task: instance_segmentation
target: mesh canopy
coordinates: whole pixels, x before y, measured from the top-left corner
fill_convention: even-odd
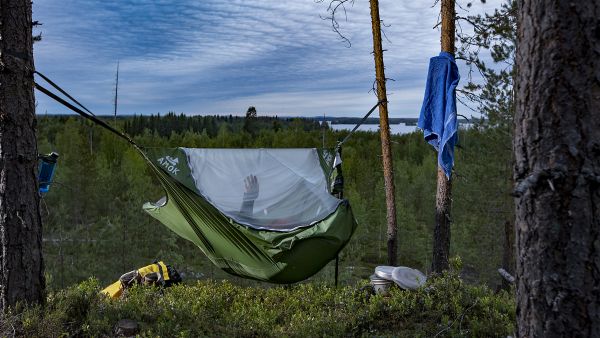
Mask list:
[[[341,201],[329,194],[326,177],[320,163],[319,156],[316,149],[210,149],[182,148],[186,154],[194,184],[203,197],[223,213],[240,223],[259,229],[287,231],[320,221],[335,211]]]

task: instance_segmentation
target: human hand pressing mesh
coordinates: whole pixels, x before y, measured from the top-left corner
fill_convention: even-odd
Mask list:
[[[244,201],[255,200],[257,199],[259,192],[259,184],[256,176],[254,175],[250,175],[245,178],[244,182],[245,184]]]

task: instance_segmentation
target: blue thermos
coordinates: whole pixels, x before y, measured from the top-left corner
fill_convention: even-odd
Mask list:
[[[55,171],[59,154],[55,152],[53,152],[47,155],[39,155],[39,175],[38,179],[39,185],[39,192],[42,194],[48,193]]]

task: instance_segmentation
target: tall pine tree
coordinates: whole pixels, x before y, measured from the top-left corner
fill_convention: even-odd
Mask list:
[[[514,172],[515,179],[517,244],[518,248],[517,273],[517,296],[518,335],[522,337],[596,337],[600,331],[600,51],[600,1],[564,1],[520,0],[519,4],[517,56],[517,92],[514,149],[516,162]]]
[[[42,250],[42,232],[37,179],[37,149],[35,131],[36,122],[34,101],[32,35],[32,6],[30,0],[0,0],[0,312],[19,301],[40,302],[43,298],[44,285]]]

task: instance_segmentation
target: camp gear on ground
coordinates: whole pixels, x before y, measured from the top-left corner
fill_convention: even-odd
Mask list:
[[[123,287],[124,288],[128,288],[134,285],[139,284],[140,284],[143,278],[141,274],[140,274],[138,270],[134,270],[129,272],[122,275],[119,279],[119,281]]]
[[[112,298],[119,298],[125,289],[137,284],[162,286],[167,287],[180,282],[182,280],[178,272],[172,267],[164,264],[161,260],[150,265],[123,274],[118,280],[101,291],[103,293]]]
[[[423,130],[425,139],[428,142],[438,151],[438,165],[442,168],[449,180],[454,161],[454,147],[458,140],[457,131],[458,130],[456,104],[456,95],[455,91],[460,78],[457,66],[453,54],[446,52],[441,52],[439,56],[431,58],[430,61],[424,99],[417,126]]]
[[[162,285],[163,283],[162,279],[160,274],[156,272],[152,272],[143,277],[142,282],[142,284],[147,285]]]
[[[373,290],[376,294],[387,295],[389,292],[390,287],[392,286],[393,282],[384,278],[382,278],[375,274],[374,274],[370,276],[370,283],[373,288]]]
[[[375,269],[375,275],[376,275],[381,278],[388,280],[392,280],[392,271],[393,271],[395,267],[391,266],[377,266]]]
[[[396,283],[397,285],[406,290],[413,290],[418,288],[425,284],[427,279],[425,275],[418,270],[407,267],[399,266],[401,267],[387,266],[377,266],[375,269],[375,274],[371,276],[371,284],[377,292],[377,288],[382,288],[385,283],[382,280]]]
[[[396,267],[392,273],[392,278],[394,282],[402,288],[408,290],[413,290],[418,288],[422,286],[426,283],[427,278],[423,273],[418,270],[406,267]]]
[[[171,286],[178,283],[182,282],[182,278],[178,271],[172,266],[170,265],[166,265],[167,269],[168,279],[164,279],[164,286],[167,287]]]
[[[39,192],[42,194],[48,193],[55,171],[59,154],[55,152],[46,155],[42,155],[38,156],[39,162],[38,168],[38,172]]]

